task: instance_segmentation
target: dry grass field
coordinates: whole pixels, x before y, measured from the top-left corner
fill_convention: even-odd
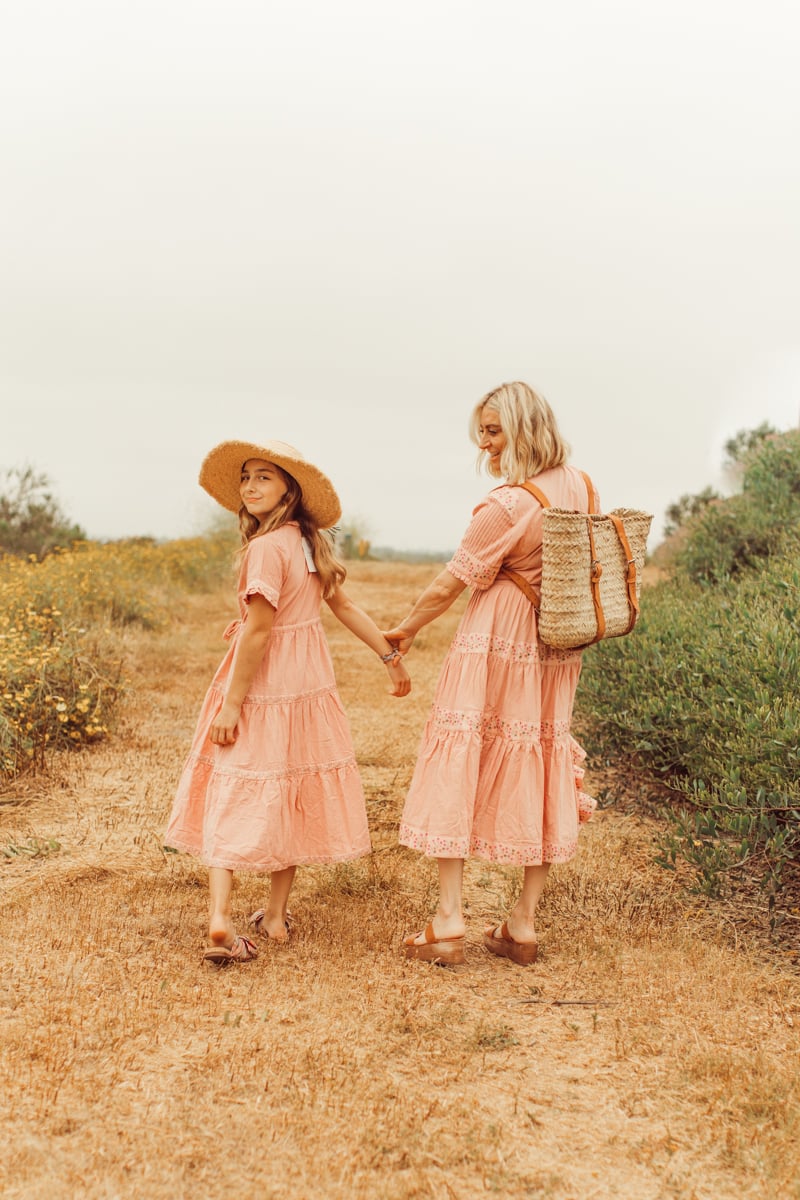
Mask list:
[[[292,901],[296,924],[288,947],[261,944],[257,962],[224,970],[204,967],[206,872],[187,858],[162,851],[161,834],[202,695],[224,648],[219,636],[232,611],[230,595],[191,596],[168,632],[123,636],[130,693],[115,738],[66,764],[63,778],[11,797],[0,809],[0,880],[4,947],[0,992],[0,1044],[3,1087],[0,1193],[9,1200],[240,1198],[467,1200],[485,1196],[563,1200],[789,1200],[800,1197],[800,988],[790,963],[744,940],[722,910],[686,902],[674,877],[651,865],[651,830],[623,804],[603,810],[584,831],[577,860],[554,870],[540,915],[541,959],[527,971],[490,956],[479,945],[483,921],[503,916],[517,882],[515,870],[470,863],[467,962],[454,970],[406,962],[397,948],[402,935],[426,922],[433,899],[434,865],[395,845],[398,816],[438,669],[458,613],[425,630],[409,660],[415,688],[407,702],[387,696],[384,673],[371,654],[334,622],[326,620],[364,779],[374,844],[372,858],[336,869],[300,869]],[[400,616],[433,567],[362,563],[352,567],[350,591],[382,623]],[[263,880],[240,876],[235,901],[241,919],[263,900]]]

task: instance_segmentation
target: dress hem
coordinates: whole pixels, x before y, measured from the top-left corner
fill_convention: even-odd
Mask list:
[[[306,856],[294,858],[291,862],[280,862],[274,859],[267,863],[244,863],[240,860],[225,859],[217,855],[208,855],[191,843],[172,838],[164,842],[165,848],[187,854],[209,868],[217,868],[261,874],[270,873],[283,870],[293,866],[320,866],[335,865],[352,861],[365,857],[372,852],[371,844],[362,849],[352,851],[345,854],[330,856]]]
[[[456,858],[465,859],[472,857],[502,865],[534,866],[549,863],[566,862],[573,858],[577,850],[577,839],[564,844],[545,843],[533,844],[523,847],[516,847],[475,837],[447,838],[423,833],[406,824],[400,824],[399,843],[432,858]]]

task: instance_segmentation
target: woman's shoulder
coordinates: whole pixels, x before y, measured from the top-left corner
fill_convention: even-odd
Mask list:
[[[518,489],[512,485],[502,484],[491,490],[479,503],[473,511],[473,516],[488,507],[490,511],[501,511],[513,520],[519,511],[519,504]]]
[[[584,509],[589,481],[594,489],[594,483],[588,475],[580,469],[570,464],[549,468],[535,476],[531,481],[544,492],[554,507]]]

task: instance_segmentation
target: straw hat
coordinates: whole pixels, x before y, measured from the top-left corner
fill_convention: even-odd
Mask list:
[[[240,479],[243,463],[250,459],[261,459],[273,463],[295,479],[301,488],[304,507],[321,529],[331,528],[341,517],[341,504],[332,483],[317,467],[306,461],[297,449],[285,442],[273,441],[260,445],[242,441],[228,441],[220,444],[210,451],[202,463],[198,483],[218,502],[229,511],[238,512],[241,506]]]

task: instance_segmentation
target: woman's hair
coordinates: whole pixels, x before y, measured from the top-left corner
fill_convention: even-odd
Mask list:
[[[503,384],[486,394],[473,409],[470,422],[470,437],[479,445],[483,410],[487,406],[497,411],[506,442],[497,467],[488,466],[490,474],[507,479],[510,484],[518,484],[548,468],[565,465],[571,450],[560,434],[552,409],[545,399],[523,381]],[[480,450],[478,458],[478,469],[484,463],[485,451]]]
[[[243,506],[239,510],[239,526],[242,539],[241,554],[254,538],[275,530],[291,521],[297,521],[302,534],[309,543],[322,587],[323,598],[328,599],[346,579],[346,569],[334,552],[332,535],[327,531],[321,531],[302,503],[302,492],[300,486],[294,478],[276,465],[271,464],[286,484],[286,493],[275,508],[261,522]]]

